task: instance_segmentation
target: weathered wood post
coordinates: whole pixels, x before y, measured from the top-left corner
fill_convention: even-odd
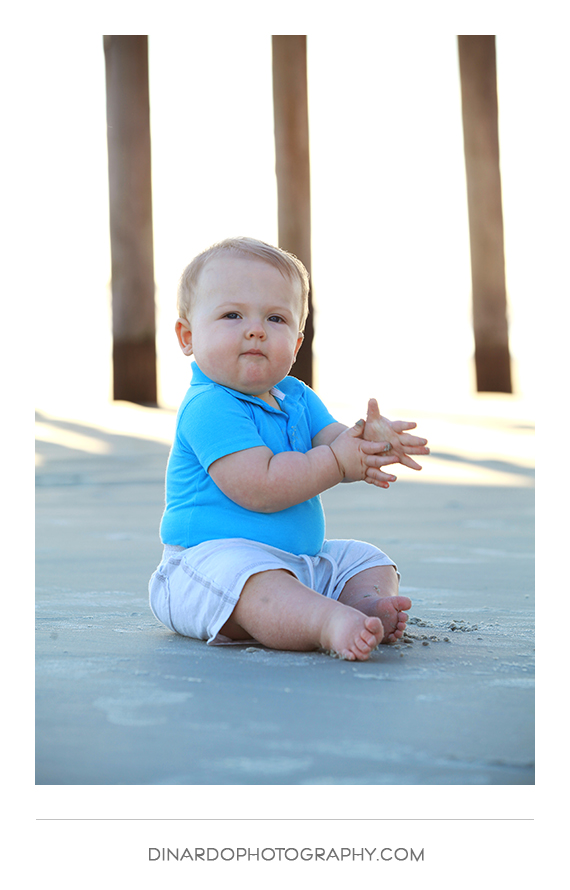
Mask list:
[[[459,35],[458,40],[470,238],[476,375],[478,391],[512,392],[507,316],[501,183],[499,159],[498,114],[495,35]]]
[[[157,404],[153,243],[147,35],[104,35],[106,73],[112,285],[114,399],[130,401],[141,404]]]
[[[295,254],[311,273],[311,225],[309,145],[306,35],[272,35],[273,90],[277,188],[278,192],[278,232],[279,246]],[[312,344],[314,331],[311,293],[309,294],[310,311],[305,330],[305,338],[292,371],[297,377],[311,386],[313,382]]]

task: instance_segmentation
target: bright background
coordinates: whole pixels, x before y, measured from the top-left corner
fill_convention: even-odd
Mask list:
[[[349,28],[307,33],[312,190],[313,280],[316,315],[315,387],[324,400],[340,406],[376,396],[385,412],[398,405],[455,404],[475,392],[471,322],[469,251],[457,44],[455,34]],[[277,239],[270,33],[208,29],[192,34],[182,26],[149,34],[159,401],[163,407],[175,408],[189,384],[189,362],[180,352],[174,336],[176,282],[183,268],[199,250],[226,236],[245,233],[274,243]],[[21,158],[32,174],[22,184],[31,199],[21,225],[37,227],[33,277],[34,331],[40,331],[35,403],[47,412],[68,413],[77,406],[111,399],[110,275],[104,58],[101,34],[79,34],[72,41],[52,36],[34,84],[34,139],[20,145]],[[547,47],[531,34],[497,34],[500,134],[511,349],[517,398],[534,397],[536,317],[561,296],[546,258],[558,233],[544,229],[565,150],[557,135],[562,84]]]

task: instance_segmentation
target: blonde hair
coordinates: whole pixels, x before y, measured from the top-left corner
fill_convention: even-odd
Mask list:
[[[238,256],[253,256],[275,267],[293,283],[298,282],[301,287],[301,307],[300,330],[304,329],[309,310],[309,274],[301,261],[291,253],[258,240],[247,237],[228,238],[215,244],[195,257],[185,269],[180,277],[177,294],[177,305],[179,316],[188,319],[191,309],[192,301],[197,289],[200,274],[207,263],[212,259],[228,253]]]

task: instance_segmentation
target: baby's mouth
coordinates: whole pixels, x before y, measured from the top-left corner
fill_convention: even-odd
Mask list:
[[[243,355],[247,355],[258,356],[264,357],[264,353],[260,350],[256,349],[251,349],[244,353],[243,354]]]

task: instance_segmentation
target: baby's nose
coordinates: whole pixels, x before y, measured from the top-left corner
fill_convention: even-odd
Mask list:
[[[252,321],[248,327],[247,336],[250,338],[258,338],[263,339],[265,336],[265,329],[260,321]]]

